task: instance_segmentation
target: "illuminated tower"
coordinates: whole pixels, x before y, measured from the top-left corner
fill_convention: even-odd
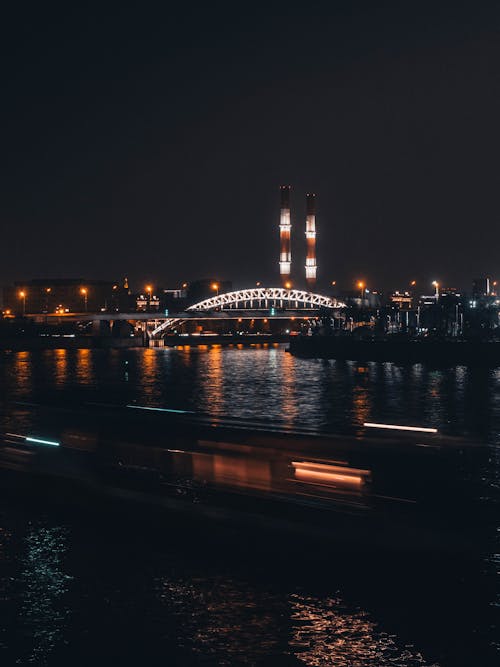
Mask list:
[[[306,270],[306,280],[309,289],[312,289],[316,283],[316,273],[317,269],[316,258],[316,239],[315,216],[315,194],[310,194],[308,193],[306,197],[306,238],[307,250],[305,270]]]
[[[290,186],[280,186],[281,199],[280,222],[280,273],[283,286],[289,281],[291,270],[291,229],[290,206]]]

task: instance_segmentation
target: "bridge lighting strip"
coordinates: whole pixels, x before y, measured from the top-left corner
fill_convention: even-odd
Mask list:
[[[433,428],[417,427],[397,425],[375,423],[365,422],[363,424],[364,427],[373,428],[377,428],[391,430],[406,431],[417,432],[434,433],[438,433],[438,429]]]
[[[36,438],[26,436],[26,439],[25,437],[26,442],[30,442],[36,444],[41,444],[59,447],[60,443],[59,442],[47,440]]]
[[[126,405],[127,408],[146,410],[180,414],[196,414],[192,411],[182,410],[176,409],[172,409],[152,407],[131,405]]]

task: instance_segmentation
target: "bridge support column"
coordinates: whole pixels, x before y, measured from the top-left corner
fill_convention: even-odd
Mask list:
[[[92,320],[92,335],[96,337],[106,337],[111,336],[111,328],[109,320]]]

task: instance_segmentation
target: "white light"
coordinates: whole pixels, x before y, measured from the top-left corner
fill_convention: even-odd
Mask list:
[[[408,431],[419,432],[434,433],[438,433],[438,430],[434,428],[416,427],[409,426],[395,425],[375,423],[364,422],[363,427],[384,429],[393,430]]]
[[[26,437],[25,440],[32,443],[38,444],[42,444],[59,447],[60,443],[55,441],[51,441],[37,438],[30,437]]]

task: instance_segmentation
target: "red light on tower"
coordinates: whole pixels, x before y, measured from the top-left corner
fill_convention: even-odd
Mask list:
[[[281,196],[280,223],[279,227],[280,231],[280,262],[279,260],[281,280],[283,285],[290,280],[291,268],[291,228],[290,205],[290,186],[281,186],[280,190]]]

